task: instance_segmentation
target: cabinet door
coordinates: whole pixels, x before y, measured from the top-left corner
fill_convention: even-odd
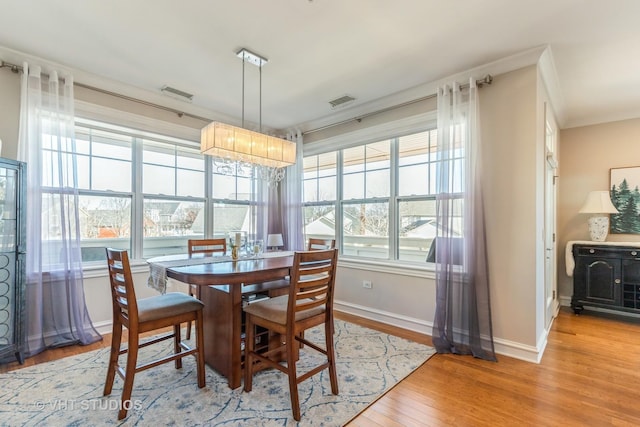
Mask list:
[[[623,306],[627,308],[640,309],[640,259],[623,259],[621,266],[622,270],[621,274],[623,291]]]
[[[575,292],[578,298],[596,303],[608,305],[621,305],[622,301],[622,295],[620,281],[620,260],[598,257],[581,256],[577,259],[576,266],[576,277],[577,282]]]
[[[19,302],[21,295],[21,290],[17,287],[16,274],[18,223],[17,209],[18,197],[18,174],[16,169],[7,168],[0,164],[0,354],[16,352],[20,339],[20,320],[18,316],[21,306]]]

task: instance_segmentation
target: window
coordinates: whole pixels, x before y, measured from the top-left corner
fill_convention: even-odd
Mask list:
[[[256,188],[253,178],[253,170],[222,170],[207,156],[201,155],[195,142],[79,118],[76,123],[76,143],[64,145],[59,149],[68,154],[66,167],[71,167],[75,155],[78,181],[81,241],[83,261],[104,261],[104,247],[111,247],[129,250],[132,258],[146,258],[161,255],[186,252],[186,241],[191,238],[224,237],[230,232],[242,231],[244,236],[253,238],[257,223],[256,202]],[[56,245],[56,218],[50,218],[42,237],[51,245]],[[49,180],[58,179],[52,170],[43,175]],[[45,154],[57,148],[45,145]],[[47,198],[46,203],[55,203],[55,198]]]
[[[337,172],[337,152],[331,152],[318,155],[305,157],[303,161],[303,213],[306,238],[335,239],[336,220],[335,215],[336,210]]]
[[[200,238],[204,237],[205,189],[205,160],[197,148],[141,138],[142,150],[143,233],[143,258],[170,253],[183,253],[187,251],[186,238]]]
[[[307,237],[335,237],[343,255],[356,257],[394,260],[406,262],[424,263],[437,229],[435,200],[438,158],[437,145],[437,128],[430,129],[369,143],[364,143],[333,151],[305,156],[304,162],[303,206],[305,218],[305,233]],[[461,211],[461,200],[455,206]]]

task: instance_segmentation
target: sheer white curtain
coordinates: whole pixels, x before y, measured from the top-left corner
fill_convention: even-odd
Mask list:
[[[433,343],[439,353],[469,354],[487,360],[496,360],[492,332],[482,186],[480,131],[478,116],[478,95],[475,80],[471,79],[468,90],[461,90],[459,83],[440,88],[438,92],[438,152],[436,213],[438,225],[436,244],[436,310],[433,331]]]
[[[42,73],[40,67],[31,67],[25,62],[21,83],[21,102],[18,159],[27,163],[27,233],[26,258],[27,292],[26,314],[27,322],[27,355],[33,355],[47,348],[77,343],[88,344],[101,338],[91,323],[85,304],[81,260],[77,181],[77,167],[75,154],[73,77],[65,77],[62,87],[55,70],[48,75]]]
[[[271,187],[269,191],[268,216],[268,223],[267,228],[269,234],[281,233],[283,235],[284,247],[287,250],[304,250],[304,237],[303,233],[304,227],[302,211],[302,179],[303,163],[302,134],[296,134],[290,135],[288,139],[296,142],[296,162],[294,165],[287,167],[284,179],[277,187]]]

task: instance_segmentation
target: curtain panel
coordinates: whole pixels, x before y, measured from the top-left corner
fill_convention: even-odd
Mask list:
[[[302,210],[302,195],[303,151],[302,134],[290,135],[288,139],[296,142],[296,163],[286,168],[285,178],[277,185],[269,188],[268,217],[268,234],[276,234],[280,232],[283,236],[285,250],[304,250],[304,226]]]
[[[21,96],[18,159],[27,163],[27,233],[26,256],[27,292],[26,301],[27,335],[26,352],[29,357],[48,348],[79,343],[88,344],[102,339],[90,321],[85,302],[81,261],[75,141],[73,78],[69,76],[60,81],[57,72],[51,71],[48,76],[38,67],[31,67],[25,62],[21,83]]]
[[[461,90],[459,83],[439,88],[437,101],[438,127],[438,162],[436,178],[436,214],[438,226],[436,236],[435,256],[436,270],[436,309],[433,331],[433,343],[439,353],[469,354],[487,360],[496,361],[492,331],[488,269],[482,190],[481,147],[478,107],[478,93],[474,78],[470,79],[469,90]]]

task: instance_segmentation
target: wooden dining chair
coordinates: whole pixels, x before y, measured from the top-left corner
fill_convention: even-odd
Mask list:
[[[307,250],[311,251],[312,250],[318,250],[331,249],[335,248],[335,239],[326,239],[312,238],[308,238],[308,245]]]
[[[337,249],[299,252],[295,253],[290,279],[289,294],[250,304],[243,308],[246,315],[244,385],[244,391],[251,392],[254,373],[267,367],[275,368],[288,375],[291,403],[294,419],[299,421],[301,417],[298,393],[298,384],[323,370],[328,368],[332,394],[338,395],[338,386],[333,337],[333,306],[337,253]],[[297,375],[298,343],[302,343],[326,356],[322,364]],[[284,339],[284,344],[261,353],[255,350],[255,326],[259,326],[281,335]],[[311,342],[302,336],[302,332],[317,325],[324,325],[325,347],[323,348],[318,344]],[[286,365],[281,364],[282,353],[285,354]]]
[[[215,253],[226,253],[226,238],[214,238],[212,239],[189,239],[187,248],[189,255],[201,253],[207,255],[211,255]],[[200,291],[200,287],[196,285],[190,284],[189,287],[189,295],[194,296],[200,300],[201,298]],[[186,334],[186,339],[190,339],[191,335],[191,322],[188,323]]]
[[[110,356],[103,396],[111,394],[116,372],[124,381],[118,420],[125,418],[130,402],[135,374],[145,370],[174,360],[176,369],[182,368],[182,357],[193,355],[197,362],[197,384],[201,389],[205,384],[203,321],[203,303],[195,298],[179,291],[137,300],[127,251],[108,248],[106,250],[112,299],[113,315],[113,329]],[[174,343],[174,352],[159,359],[139,365],[137,363],[139,349],[173,338]],[[180,324],[193,321],[196,323],[196,342],[194,348],[183,342],[180,337]],[[141,343],[139,334],[173,326],[172,332],[166,333]],[[128,328],[128,344],[126,348],[121,348],[123,327]],[[121,367],[118,360],[121,354],[127,354],[126,367]]]

